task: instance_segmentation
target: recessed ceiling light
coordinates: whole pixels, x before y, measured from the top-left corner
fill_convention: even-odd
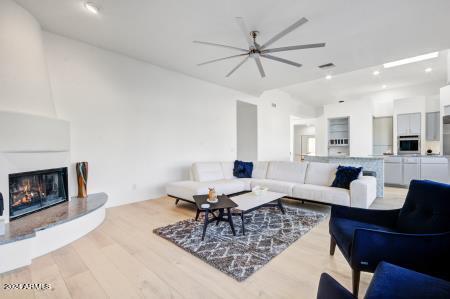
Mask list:
[[[328,80],[331,80],[332,78],[332,76],[331,75],[327,75],[325,78]]]
[[[387,88],[387,85],[382,85],[382,88],[385,89]]]
[[[94,3],[90,2],[85,2],[85,4],[84,5],[87,10],[92,13],[97,15],[99,13],[99,9]]]
[[[380,73],[381,72],[377,70],[376,69],[373,73],[374,76],[378,76]]]
[[[439,56],[439,52],[434,52],[430,53],[408,58],[396,61],[383,64],[384,69],[385,68],[389,68],[403,65],[407,64],[421,61],[431,59],[436,58]]]
[[[426,67],[425,72],[428,73],[432,72],[433,69],[431,68],[427,68]]]

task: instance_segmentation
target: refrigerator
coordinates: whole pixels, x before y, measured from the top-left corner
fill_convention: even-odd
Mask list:
[[[450,156],[450,115],[445,115],[443,118],[443,154],[446,156]]]

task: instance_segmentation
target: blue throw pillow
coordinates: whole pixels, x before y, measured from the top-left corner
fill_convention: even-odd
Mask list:
[[[253,167],[253,163],[251,162],[245,162],[237,160],[234,163],[233,175],[238,178],[251,178],[252,174]]]
[[[337,169],[336,176],[331,186],[339,188],[350,189],[350,184],[352,181],[357,179],[362,170],[362,167],[341,166],[340,164]]]

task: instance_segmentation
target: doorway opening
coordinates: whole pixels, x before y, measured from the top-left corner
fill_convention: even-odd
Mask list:
[[[292,137],[292,150],[291,161],[300,161],[304,160],[305,156],[310,155],[316,155],[316,129],[315,124],[313,119],[298,119],[293,122]]]
[[[257,161],[258,157],[258,141],[257,118],[257,105],[239,101],[237,101],[236,109],[237,113],[237,159],[244,161]]]

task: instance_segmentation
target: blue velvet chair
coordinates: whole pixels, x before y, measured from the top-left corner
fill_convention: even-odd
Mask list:
[[[377,268],[364,298],[367,299],[406,299],[421,298],[446,299],[450,298],[450,282],[404,268],[384,262],[381,262]],[[355,299],[356,297],[325,272],[321,276],[317,295],[317,299]]]
[[[412,180],[409,189],[403,208],[394,210],[373,210],[336,206],[332,206],[329,228],[331,237],[330,248],[330,255],[333,255],[337,245],[352,268],[353,288],[353,294],[357,297],[359,286],[360,271],[373,272],[381,261],[386,261],[403,267],[432,275],[450,281],[450,185],[429,181]]]

